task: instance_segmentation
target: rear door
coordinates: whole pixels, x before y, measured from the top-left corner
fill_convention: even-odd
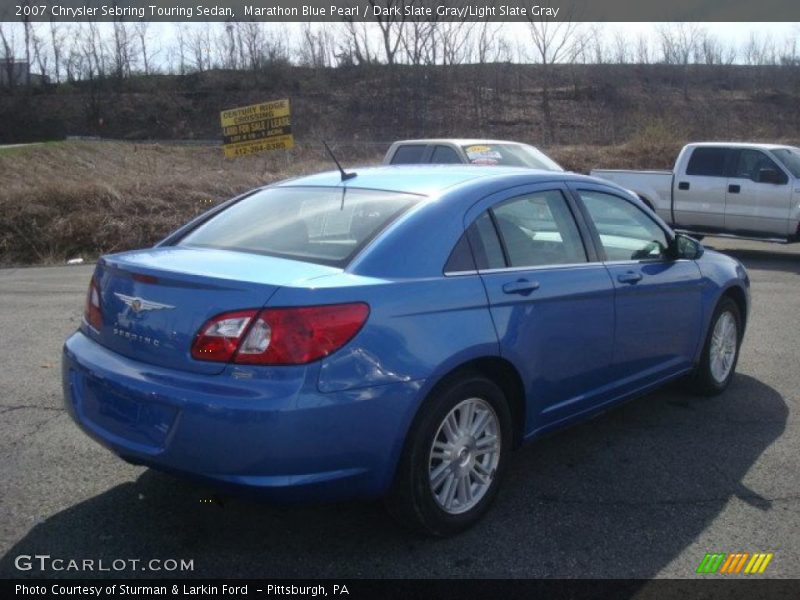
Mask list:
[[[722,230],[725,225],[725,208],[727,185],[727,167],[730,149],[716,146],[700,147],[693,148],[684,173],[676,173],[673,184],[674,220],[677,227],[707,231]]]
[[[545,186],[525,186],[491,196],[473,207],[467,216],[467,226],[472,222],[480,240],[474,245],[479,271],[486,288],[503,355],[520,368],[529,398],[527,432],[590,407],[608,382],[608,369],[613,351],[614,312],[613,287],[606,269],[595,259],[593,247],[587,247],[576,223],[573,202],[564,186],[549,184]]]
[[[614,338],[613,378],[621,388],[620,393],[636,389],[647,383],[687,368],[691,365],[700,340],[702,312],[702,275],[696,263],[690,260],[674,260],[670,255],[670,235],[646,212],[629,199],[601,187],[581,186],[576,189],[595,239],[595,244],[604,255],[605,264],[616,291],[616,318]]]
[[[756,149],[741,149],[734,152],[733,164],[728,181],[725,218],[725,228],[729,231],[762,235],[787,236],[789,232],[789,218],[792,190],[788,176],[778,164],[763,151]],[[780,180],[776,183],[760,181],[763,169],[775,171]]]

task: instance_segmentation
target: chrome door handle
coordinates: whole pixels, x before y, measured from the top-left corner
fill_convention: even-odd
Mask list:
[[[619,274],[617,280],[621,283],[634,284],[640,281],[643,277],[640,273],[629,271],[630,272]]]
[[[526,295],[538,289],[540,286],[539,282],[526,280],[527,279],[520,279],[516,281],[504,284],[502,288],[504,293],[509,294],[517,294]]]

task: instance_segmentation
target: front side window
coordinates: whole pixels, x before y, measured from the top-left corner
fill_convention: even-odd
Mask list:
[[[494,218],[505,248],[510,266],[517,267],[568,264],[586,262],[587,256],[576,224],[562,192],[553,190],[530,194],[501,204],[493,209]]]
[[[656,259],[666,258],[668,253],[668,236],[661,227],[640,209],[622,198],[601,192],[582,190],[580,196],[598,232],[601,244],[609,261]]]
[[[761,170],[765,169],[774,171],[778,173],[779,177],[783,177],[783,173],[771,158],[765,154],[756,150],[745,149],[740,151],[734,174],[731,177],[749,179],[757,183],[761,180]]]
[[[791,172],[794,177],[800,178],[800,148],[782,148],[780,149],[776,149],[771,151],[773,155],[777,157],[780,162]]]
[[[345,266],[356,252],[393,220],[422,198],[419,196],[396,192],[356,189],[313,187],[304,188],[278,187],[260,191],[239,201],[196,228],[179,241],[177,245],[204,247],[276,256],[336,266]]]
[[[726,148],[714,147],[699,147],[694,149],[690,158],[686,171],[686,175],[703,176],[724,177],[726,173],[726,162],[728,151]]]

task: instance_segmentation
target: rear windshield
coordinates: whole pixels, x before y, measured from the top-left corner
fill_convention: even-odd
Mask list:
[[[470,163],[478,165],[496,165],[517,166],[554,171],[564,171],[561,167],[551,159],[534,147],[522,144],[474,144],[462,146]]]
[[[205,247],[276,256],[335,266],[344,267],[354,255],[392,221],[421,199],[421,196],[387,191],[322,187],[294,188],[279,187],[262,190],[234,204],[195,229],[178,242],[179,246]]]

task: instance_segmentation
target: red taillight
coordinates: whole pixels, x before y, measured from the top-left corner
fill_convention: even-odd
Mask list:
[[[92,277],[87,294],[84,317],[89,326],[97,330],[101,330],[103,323],[100,296],[100,291],[95,277]]]
[[[254,310],[247,310],[225,313],[217,316],[208,321],[201,329],[195,339],[191,351],[193,358],[200,360],[227,362],[232,358],[244,334],[258,311]]]
[[[369,316],[369,306],[363,303],[273,309],[241,311],[219,315],[205,324],[198,334],[192,348],[192,356],[198,360],[227,361],[233,359],[236,364],[271,365],[305,364],[326,356],[339,349],[355,336]]]

